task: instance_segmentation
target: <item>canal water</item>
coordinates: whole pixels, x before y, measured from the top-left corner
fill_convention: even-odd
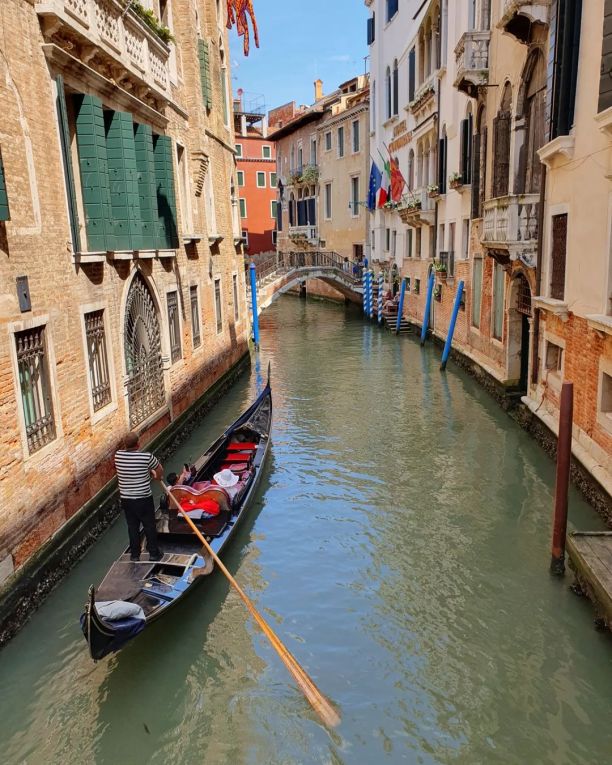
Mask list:
[[[0,655],[0,760],[3,764],[92,763],[111,765],[228,763],[246,765],[417,763],[590,765],[612,761],[612,639],[593,630],[591,605],[569,592],[570,576],[560,582],[547,575],[554,465],[475,382],[451,365],[446,375],[439,374],[439,349],[421,349],[415,338],[394,336],[364,322],[354,309],[285,297],[262,315],[261,372],[271,361],[275,412],[272,450],[259,498],[228,557],[229,568],[292,652],[341,712],[342,724],[332,732],[323,728],[223,577],[217,573],[166,620],[156,624],[120,654],[93,665],[76,623],[90,582],[98,582],[127,538],[122,518],[100,541]],[[229,392],[167,466],[167,470],[195,457],[254,396],[259,376],[256,367]],[[594,512],[571,491],[571,520],[577,527],[598,528]]]

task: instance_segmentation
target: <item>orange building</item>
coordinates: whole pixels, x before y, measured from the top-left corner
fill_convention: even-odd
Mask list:
[[[262,99],[253,99],[247,103],[241,90],[238,90],[238,96],[234,101],[235,134],[237,158],[237,180],[239,200],[239,210],[245,253],[250,256],[275,251],[276,241],[276,217],[277,195],[276,152],[275,143],[267,138],[267,120]]]

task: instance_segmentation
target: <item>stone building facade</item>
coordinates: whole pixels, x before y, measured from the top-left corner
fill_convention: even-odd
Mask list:
[[[0,7],[0,397],[0,580],[7,579],[113,477],[112,455],[128,429],[137,429],[145,443],[163,431],[246,353],[248,332],[240,229],[235,188],[235,159],[225,6],[220,0],[144,0],[160,21],[153,29],[136,10],[117,0],[6,0]]]

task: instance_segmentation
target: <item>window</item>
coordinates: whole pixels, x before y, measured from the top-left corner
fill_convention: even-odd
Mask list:
[[[456,226],[456,222],[451,222],[449,225],[449,241],[448,245],[449,257],[449,269],[448,276],[454,276],[454,260],[455,248]]]
[[[562,370],[563,354],[563,348],[560,346],[550,341],[546,341],[545,364],[545,369],[549,372],[555,374],[561,374]]]
[[[386,0],[386,18],[387,22],[391,21],[398,11],[398,0]]]
[[[416,295],[420,294],[420,288],[421,280],[417,278],[415,278],[414,289],[414,294],[416,294]]]
[[[217,234],[216,217],[216,209],[213,184],[212,172],[212,168],[209,162],[205,177],[205,206],[209,237]]]
[[[339,127],[337,131],[338,151],[338,157],[340,158],[344,157],[344,127]]]
[[[332,147],[332,132],[328,130],[325,134],[325,151],[331,151]]]
[[[467,185],[471,183],[472,157],[472,116],[470,112],[467,118],[461,121],[460,132],[460,172],[462,176],[462,182]]]
[[[500,108],[493,122],[493,151],[494,155],[493,170],[493,187],[492,192],[494,198],[507,195],[509,188],[509,175],[510,157],[512,92],[510,84],[506,83],[504,89]]]
[[[236,150],[236,156],[238,157],[242,157],[243,155],[243,148],[242,144],[236,144],[235,148]]]
[[[243,219],[247,218],[247,214],[246,199],[244,198],[239,198],[240,217]]]
[[[176,144],[176,148],[179,182],[180,202],[184,229],[190,232],[193,228],[191,218],[191,210],[189,194],[189,184],[187,174],[187,165],[185,155],[185,150],[183,146]]]
[[[462,258],[466,260],[469,256],[469,244],[470,222],[468,218],[462,220]]]
[[[237,170],[237,175],[238,187],[244,187],[245,185],[245,175],[244,171],[240,170],[238,172]]]
[[[238,285],[238,278],[236,274],[234,274],[232,279],[233,291],[234,313],[234,321],[237,322],[239,321],[239,308]]]
[[[612,417],[612,377],[604,372],[602,371],[600,404],[600,411],[610,417]]]
[[[550,297],[559,300],[564,300],[565,296],[566,247],[567,243],[567,228],[568,214],[552,215],[552,242],[550,264]]]
[[[351,177],[351,212],[353,217],[357,217],[359,214],[359,177]]]
[[[416,51],[414,47],[409,51],[408,62],[408,98],[409,102],[413,101],[415,97],[416,69]]]
[[[244,245],[248,250],[249,242],[248,230],[242,230],[241,234],[242,236],[242,240],[244,244]]]
[[[394,229],[392,232],[392,246],[391,251],[393,258],[395,258],[396,252],[397,235],[397,231]]]
[[[271,189],[272,188],[276,188],[277,186],[277,176],[276,172],[270,172],[270,177],[269,181]]]
[[[191,316],[192,338],[193,346],[194,348],[199,347],[201,343],[200,320],[198,294],[198,290],[197,286],[190,286],[190,304]]]
[[[104,310],[91,312],[84,315],[91,395],[94,412],[98,411],[111,402],[111,389],[107,355],[104,321]]]
[[[182,355],[180,328],[180,321],[178,303],[178,296],[176,291],[167,293],[168,322],[170,342],[171,362],[174,363],[180,359]]]
[[[573,125],[580,45],[582,8],[583,0],[559,0],[557,4],[556,25],[554,36],[551,29],[550,39],[555,48],[555,55],[550,60],[554,61],[554,66],[551,123],[551,139],[564,135],[568,135]],[[600,95],[599,112],[605,100],[605,89],[603,100],[601,85],[605,78],[609,81],[609,72],[605,67],[606,60],[602,60],[599,91]],[[606,17],[603,48],[604,52],[609,51],[609,3],[606,3]],[[609,87],[606,83],[604,89]]]
[[[214,282],[215,309],[216,315],[216,330],[217,334],[220,334],[223,328],[222,310],[221,295],[221,282],[220,278],[216,278]]]
[[[413,258],[413,229],[409,227],[406,231],[406,258]]]
[[[375,13],[373,13],[371,17],[367,19],[367,45],[373,44],[375,40]]]
[[[258,188],[265,188],[266,184],[266,176],[265,172],[261,171],[258,171],[256,175],[256,184]]]
[[[503,328],[504,306],[505,276],[504,268],[499,263],[495,262],[494,265],[493,282],[493,337],[498,340],[502,339]]]
[[[46,343],[46,326],[41,326],[33,329],[15,333],[15,338],[19,381],[26,431],[28,448],[31,454],[55,439],[55,429]]]
[[[480,318],[482,291],[482,281],[483,263],[481,258],[479,258],[474,260],[474,264],[472,286],[472,325],[478,329],[480,326]]]
[[[385,114],[386,119],[390,119],[392,115],[392,95],[391,72],[390,67],[387,66],[385,76],[385,101],[386,105]]]
[[[207,41],[200,38],[198,40],[198,52],[200,71],[201,86],[202,96],[205,107],[209,112],[212,107],[212,86],[210,70],[209,50]]]
[[[312,137],[310,141],[310,164],[315,165],[317,164],[317,142],[316,137]]]
[[[406,277],[405,279],[406,283],[406,292],[409,293],[410,293],[411,289],[411,279],[410,277]]]
[[[0,156],[0,221],[5,221],[10,219],[9,207],[4,172],[1,153]]]
[[[422,253],[422,231],[419,227],[416,231],[416,256],[421,259]]]
[[[445,250],[445,224],[439,224],[438,243],[438,251],[440,252]]]
[[[442,132],[442,136],[439,141],[438,158],[438,189],[440,194],[445,194],[447,190],[447,169],[448,171],[447,155],[448,139],[446,133],[446,128],[444,125]],[[432,153],[434,151],[432,146]]]
[[[271,146],[267,145],[263,145],[262,148],[262,157],[265,159],[271,159]]]
[[[395,58],[393,68],[393,115],[396,116],[399,114],[399,74],[397,58],[396,60]]]
[[[332,216],[332,183],[326,183],[324,187],[324,196],[325,218],[327,220],[331,220]]]
[[[278,218],[277,217],[277,201],[275,200],[271,200],[271,217],[274,219]]]
[[[360,148],[360,124],[358,120],[352,122],[352,149],[353,153],[359,152]]]
[[[385,252],[389,252],[390,248],[390,241],[391,235],[390,228],[386,228],[385,231]]]

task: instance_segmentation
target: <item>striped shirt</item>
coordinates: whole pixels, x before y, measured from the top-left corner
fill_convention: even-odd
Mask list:
[[[115,464],[118,480],[120,496],[125,499],[144,498],[152,495],[150,471],[156,469],[160,464],[156,457],[150,452],[120,450],[115,453]]]

